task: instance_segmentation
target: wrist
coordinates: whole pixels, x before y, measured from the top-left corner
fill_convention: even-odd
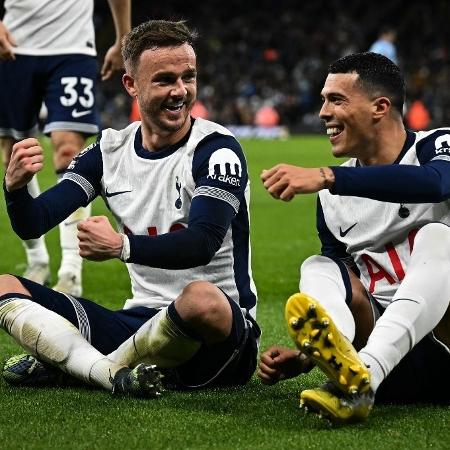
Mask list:
[[[330,189],[334,186],[335,180],[335,178],[333,170],[329,167],[320,167],[319,169],[320,175],[322,179],[323,185],[322,189]]]
[[[126,263],[129,258],[130,258],[130,243],[127,235],[123,233],[119,233],[122,239],[122,247],[120,251],[119,259]]]

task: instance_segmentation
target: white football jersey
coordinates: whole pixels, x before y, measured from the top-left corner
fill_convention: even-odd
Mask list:
[[[2,21],[17,42],[14,52],[18,54],[41,56],[46,55],[77,54],[96,55],[95,38],[93,19],[93,0],[6,0],[4,6],[6,12]]]
[[[336,240],[345,245],[346,251],[353,259],[361,273],[361,280],[366,288],[383,306],[387,306],[398,288],[407,271],[415,235],[423,225],[433,222],[439,222],[450,225],[450,200],[439,203],[424,203],[404,204],[384,202],[361,197],[333,195],[327,190],[321,190],[319,196],[326,227]],[[416,133],[411,146],[402,154],[398,164],[421,166],[418,149],[425,148],[428,155],[427,160],[449,160],[450,128]],[[357,164],[357,160],[353,158],[342,165],[354,168]],[[408,217],[403,217],[400,210],[402,206],[409,211]]]
[[[233,208],[235,216],[219,250],[215,254],[209,264],[192,268],[175,270],[163,269],[132,263],[127,264],[131,280],[133,297],[126,301],[126,308],[138,306],[157,307],[166,306],[176,299],[189,282],[200,280],[210,281],[221,289],[235,301],[254,315],[256,310],[256,291],[251,272],[249,236],[249,186],[244,156],[237,142],[227,129],[210,121],[196,119],[186,140],[175,147],[156,152],[150,152],[140,147],[140,122],[134,122],[125,129],[118,131],[110,129],[103,131],[100,141],[84,151],[73,161],[64,177],[82,186],[90,200],[100,193],[117,221],[119,230],[139,236],[155,236],[172,232],[187,227],[192,201],[196,196],[204,196],[219,200],[219,206],[224,202]],[[225,138],[232,138],[239,150],[222,147]],[[241,187],[242,199],[233,194],[242,179],[247,184]],[[89,174],[95,164],[101,165],[95,176]],[[183,248],[179,248],[176,255],[183,256]],[[95,178],[101,178],[99,186]]]

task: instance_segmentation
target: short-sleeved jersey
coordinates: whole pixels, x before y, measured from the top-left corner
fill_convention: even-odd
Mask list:
[[[323,254],[334,257],[353,260],[360,272],[360,278],[364,285],[383,306],[387,306],[398,288],[407,271],[415,235],[423,225],[433,222],[438,222],[450,225],[450,200],[437,203],[418,203],[404,204],[384,202],[361,197],[333,195],[327,189],[319,192],[318,215],[318,229],[323,245]],[[413,165],[418,166],[434,160],[450,161],[450,128],[413,133],[408,131],[408,140],[395,164]],[[342,166],[353,167],[358,165],[357,159],[351,159]],[[400,210],[403,206],[409,214],[403,214]],[[384,183],[381,178],[378,183]]]
[[[140,123],[136,121],[123,130],[104,130],[99,141],[91,146],[75,158],[64,178],[75,182],[84,189],[88,201],[101,194],[116,220],[120,230],[126,233],[155,236],[187,228],[192,200],[199,196],[205,196],[217,200],[222,207],[225,202],[227,208],[232,208],[234,216],[220,248],[208,264],[188,269],[173,270],[156,268],[132,263],[126,264],[131,278],[133,298],[126,301],[126,308],[137,306],[162,307],[174,301],[188,283],[197,280],[210,281],[225,292],[242,307],[254,315],[256,308],[256,291],[251,272],[249,236],[249,184],[245,157],[239,144],[229,131],[215,123],[197,118],[193,123],[190,132],[180,143],[157,152],[143,150]],[[183,248],[178,248],[176,254],[183,255]]]
[[[6,0],[4,6],[6,12],[2,21],[17,42],[14,52],[18,54],[40,56],[44,55],[81,54],[96,56],[95,35],[93,21],[93,0]]]

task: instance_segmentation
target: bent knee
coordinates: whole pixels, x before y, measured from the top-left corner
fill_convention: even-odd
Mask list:
[[[6,274],[0,276],[0,296],[6,295],[10,293],[17,293],[25,295],[30,295],[29,291],[27,290],[19,280],[19,279],[12,275]]]
[[[438,257],[448,259],[448,250],[450,247],[450,227],[442,223],[430,223],[423,226],[417,233],[414,240],[414,251],[421,251],[432,252]]]
[[[223,292],[212,283],[204,281],[196,281],[188,284],[183,290],[182,294],[176,301],[177,305],[177,309],[181,308],[186,312],[185,317],[194,317],[198,320],[206,322],[214,321],[231,311],[228,300]]]

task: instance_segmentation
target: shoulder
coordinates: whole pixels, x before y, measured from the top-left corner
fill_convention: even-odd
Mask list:
[[[99,140],[99,145],[102,153],[113,153],[123,148],[123,146],[129,143],[134,143],[136,132],[140,126],[140,122],[133,122],[125,128],[120,130],[116,130],[111,128],[106,129],[102,131],[101,137]]]
[[[431,160],[440,159],[450,159],[450,128],[439,128],[427,131],[421,131],[416,133],[415,149],[418,159],[421,164],[425,163]]]
[[[195,181],[207,176],[209,180],[223,181],[234,186],[245,186],[248,180],[246,160],[242,149],[239,143],[231,132],[224,127],[213,122],[200,119],[196,119],[192,130],[190,139],[192,146],[193,153],[192,158],[192,175]]]
[[[232,133],[228,129],[221,125],[211,121],[199,118],[197,118],[194,123],[191,134],[191,139],[198,140],[198,142],[202,141],[205,138],[213,134],[217,133],[224,136],[232,136],[234,137]]]

